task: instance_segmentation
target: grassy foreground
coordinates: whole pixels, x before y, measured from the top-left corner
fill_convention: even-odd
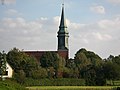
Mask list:
[[[117,90],[114,88],[118,88],[115,86],[36,86],[34,87],[26,87],[30,90]]]
[[[15,82],[10,80],[6,80],[4,81],[0,81],[0,90],[28,90],[26,88]]]

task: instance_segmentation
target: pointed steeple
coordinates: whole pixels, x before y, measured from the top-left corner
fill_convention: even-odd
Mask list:
[[[59,32],[60,32],[64,33],[62,32],[66,33],[64,32],[68,33],[67,28],[66,22],[64,14],[64,4],[62,4],[62,8],[61,19],[59,28]]]
[[[60,27],[58,28],[67,28],[66,21],[64,15],[64,4],[62,4],[62,12],[61,16]]]
[[[69,34],[67,30],[66,19],[65,21],[64,10],[64,4],[62,4],[62,8],[61,19],[59,29],[58,34],[57,38],[58,36],[58,50],[68,50],[68,39],[69,35],[67,34]]]

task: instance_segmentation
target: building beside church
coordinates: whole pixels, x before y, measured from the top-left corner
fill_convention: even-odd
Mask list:
[[[60,22],[59,31],[57,32],[58,36],[57,34],[58,40],[58,47],[57,51],[25,51],[25,53],[31,56],[34,56],[38,61],[38,63],[40,59],[43,54],[47,52],[54,52],[58,54],[66,60],[69,58],[69,47],[68,42],[69,34],[67,30],[66,19],[65,21],[64,10],[64,3],[62,6],[61,21]]]
[[[6,62],[6,72],[2,77],[5,78],[12,78],[13,74],[13,70],[11,66],[10,66],[8,62]],[[1,77],[1,73],[0,76]]]

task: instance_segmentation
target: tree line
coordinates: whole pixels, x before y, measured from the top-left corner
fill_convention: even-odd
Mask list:
[[[94,85],[106,85],[106,81],[108,80],[111,81],[112,84],[114,84],[113,80],[119,80],[120,78],[120,55],[116,56],[114,56],[110,55],[107,59],[103,59],[92,51],[87,51],[87,50],[83,48],[77,51],[75,55],[74,59],[70,59],[66,60],[57,54],[53,52],[47,52],[41,56],[43,57],[40,58],[40,62],[37,62],[36,58],[33,57],[28,55],[16,48],[11,49],[6,55],[6,59],[9,64],[10,64],[14,71],[13,79],[20,83],[24,83],[26,78],[39,79],[49,79],[66,78],[70,78],[81,79],[85,80],[85,85],[93,86]],[[1,53],[0,53],[1,56],[3,54]]]

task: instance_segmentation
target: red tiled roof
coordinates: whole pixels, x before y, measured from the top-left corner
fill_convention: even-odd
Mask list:
[[[24,51],[25,53],[36,58],[38,62],[39,62],[42,55],[47,52],[54,52],[58,54],[62,57],[66,59],[67,61],[68,57],[68,51]]]

